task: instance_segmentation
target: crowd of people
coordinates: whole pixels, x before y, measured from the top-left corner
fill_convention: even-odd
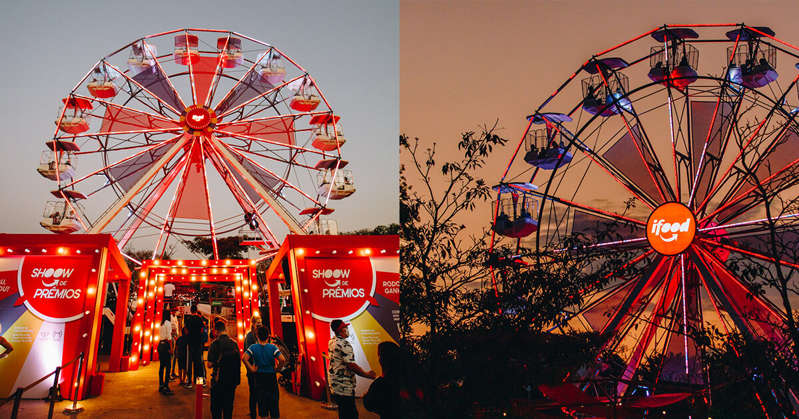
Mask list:
[[[191,390],[196,382],[210,388],[211,413],[213,418],[232,418],[236,387],[240,384],[241,365],[245,366],[249,395],[249,417],[254,418],[280,418],[278,374],[286,364],[288,354],[284,354],[258,316],[252,316],[250,329],[244,338],[244,351],[240,352],[236,341],[227,335],[227,324],[221,319],[213,320],[214,339],[208,347],[206,364],[203,363],[203,348],[207,338],[206,320],[200,315],[196,304],[191,304],[190,314],[183,316],[181,328],[175,314],[165,315],[158,331],[160,340],[157,347],[159,359],[159,392],[165,395],[175,394],[169,387],[170,381],[179,380],[179,384]],[[353,347],[348,340],[349,334],[349,324],[339,320],[333,320],[330,327],[334,335],[328,345],[330,363],[328,373],[329,387],[333,401],[337,404],[339,419],[358,418],[355,400],[356,375],[374,380],[364,398],[364,405],[368,410],[378,413],[382,419],[400,418],[400,404],[399,371],[400,349],[394,342],[383,342],[378,347],[378,357],[383,372],[379,378],[374,371],[366,371],[355,362]],[[212,371],[210,380],[206,381],[206,366]]]

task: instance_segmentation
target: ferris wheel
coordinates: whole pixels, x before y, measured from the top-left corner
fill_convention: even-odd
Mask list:
[[[130,242],[153,248],[153,257],[163,253],[172,239],[212,238],[214,258],[218,258],[216,238],[243,229],[255,234],[263,254],[276,249],[285,233],[305,234],[319,217],[331,213],[330,200],[343,199],[355,192],[355,183],[340,150],[346,141],[339,120],[311,74],[277,47],[228,30],[182,29],[141,37],[99,60],[65,97],[55,117],[54,135],[47,143],[37,172],[55,183],[53,201],[47,203],[40,225],[59,234],[79,231],[112,233],[122,248]]]
[[[528,125],[498,185],[494,207],[492,247],[499,241],[542,253],[572,251],[627,257],[624,267],[637,266],[636,275],[611,275],[607,285],[584,290],[585,304],[570,311],[561,327],[600,332],[605,349],[618,355],[613,388],[614,398],[634,394],[642,389],[630,384],[647,360],[658,359],[656,383],[700,387],[707,385],[707,372],[701,360],[701,349],[691,334],[709,323],[726,332],[738,332],[747,337],[782,342],[785,312],[730,265],[742,259],[795,270],[799,265],[767,246],[769,234],[788,241],[795,233],[797,213],[788,203],[796,196],[799,138],[797,48],[776,38],[771,28],[740,25],[661,26],[591,57],[528,117]],[[564,240],[577,234],[590,242],[580,249],[564,248]],[[586,369],[583,379],[595,379],[609,372],[600,368]]]

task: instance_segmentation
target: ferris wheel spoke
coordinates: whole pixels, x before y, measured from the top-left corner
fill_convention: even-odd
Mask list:
[[[173,227],[181,207],[183,196],[188,184],[192,170],[192,166],[198,163],[198,160],[202,158],[201,154],[198,152],[199,140],[194,137],[184,156],[185,160],[178,183],[173,194],[168,209],[167,214],[164,218],[160,230],[159,236],[153,252],[153,259],[155,259],[163,237],[166,231],[166,238],[164,238],[163,249],[161,256],[162,257],[167,248],[168,241],[172,233]],[[208,211],[202,214],[210,219]],[[216,245],[215,240],[212,245],[215,249]],[[210,208],[205,208],[206,211]]]
[[[210,159],[213,165],[224,181],[233,195],[239,205],[245,212],[253,214],[259,222],[258,229],[264,239],[266,245],[277,247],[278,242],[274,235],[263,218],[256,203],[259,199],[258,194],[245,181],[245,180],[236,174],[225,161],[224,157],[217,153],[213,147],[206,147],[204,144],[204,152]]]
[[[704,168],[709,144],[715,139],[714,132],[724,132],[725,130],[723,123],[725,119],[723,118],[724,110],[719,118],[719,110],[725,107],[726,103],[722,103],[723,91],[719,93],[714,106],[713,112],[707,127],[707,133],[705,136],[697,165],[692,170],[693,174],[691,184],[689,185],[690,189],[689,197],[687,206],[691,208],[698,188],[700,175]],[[696,110],[694,110],[691,116],[694,124],[696,124],[697,116]],[[697,107],[693,101],[690,106]],[[694,142],[692,137],[692,147]],[[696,156],[692,156],[694,161]]]
[[[666,281],[660,292],[661,295],[657,302],[647,323],[643,338],[639,339],[631,357],[628,361],[617,388],[617,394],[625,394],[628,386],[627,382],[632,379],[640,364],[644,356],[645,351],[649,346],[657,330],[662,327],[661,323],[666,317],[667,312],[672,303],[676,299],[680,281],[671,280],[675,265],[673,258],[665,277]]]
[[[170,110],[176,115],[180,116],[183,113],[177,109],[184,109],[183,102],[177,97],[170,97],[168,92],[163,92],[164,89],[161,85],[161,77],[168,79],[162,72],[158,75],[151,74],[146,70],[133,77],[133,78],[110,63],[105,64],[120,74],[130,83],[149,95],[150,97],[155,99],[162,105]],[[140,81],[136,80],[137,77],[151,88],[159,88],[160,96],[143,85]],[[176,93],[169,81],[169,90]],[[131,92],[131,96],[137,96],[137,93]],[[153,77],[147,78],[148,73]],[[160,72],[160,64],[158,66]],[[159,83],[157,86],[155,83]]]
[[[221,119],[241,109],[257,100],[265,98],[271,94],[277,94],[281,89],[298,80],[303,79],[307,75],[300,75],[293,78],[278,85],[274,86],[265,82],[261,81],[260,75],[252,71],[247,73],[228,93],[226,97],[217,106],[215,110]],[[248,81],[241,83],[244,77],[248,77]]]
[[[129,203],[138,193],[155,175],[161,169],[185,146],[188,140],[188,136],[184,135],[173,144],[138,180],[135,184],[131,186],[123,196],[113,205],[106,210],[101,217],[88,232],[91,234],[96,234],[101,232],[119,212],[123,208],[129,204]]]
[[[121,131],[132,130],[154,130],[166,128],[180,128],[179,122],[175,120],[158,113],[153,113],[130,107],[128,103],[122,104],[116,104],[99,98],[89,97],[78,94],[72,95],[78,99],[83,99],[95,104],[99,104],[104,110],[103,114],[86,113],[89,115],[101,121],[101,131],[109,131],[113,129]],[[75,135],[79,137],[90,135],[81,133]]]
[[[216,135],[222,134],[226,136],[253,141],[260,143],[273,145],[285,148],[318,155],[323,157],[327,155],[325,152],[296,145],[293,137],[294,137],[293,133],[290,135],[286,135],[288,141],[279,141],[269,138],[272,136],[267,133],[259,135],[249,135],[246,133],[239,133],[230,131],[228,126],[228,130],[222,129],[217,130],[218,134]],[[281,133],[276,133],[276,135],[282,136]]]
[[[220,106],[224,103],[226,103],[233,93],[236,92],[240,94],[239,88],[242,84],[242,81],[246,78],[251,78],[251,76],[256,70],[258,65],[268,56],[269,56],[273,47],[270,47],[270,49],[259,55],[257,59],[253,61],[252,65],[248,69],[241,78],[237,79],[235,84],[229,89],[223,98],[219,102],[215,108],[216,113],[220,113]],[[219,81],[221,77],[221,70],[216,79],[216,84],[213,85],[211,91],[215,93]],[[221,118],[224,115],[220,115]]]
[[[605,325],[599,334],[604,335],[610,335],[614,333],[624,318],[629,316],[632,307],[638,305],[644,296],[649,294],[658,287],[657,285],[663,277],[661,273],[670,258],[659,256],[652,262],[646,273],[638,278],[635,285],[622,303],[614,310],[614,314]]]
[[[169,143],[176,141],[181,136],[177,136],[167,141],[147,146],[136,146],[139,147],[145,147],[147,148],[127,157],[93,171],[86,175],[63,186],[63,188],[71,187],[95,175],[97,175],[112,168],[131,161],[140,157],[146,153],[154,151],[157,148],[164,146]],[[101,153],[103,150],[99,150],[91,153]]]
[[[131,211],[131,215],[132,223],[126,228],[120,230],[124,232],[119,242],[119,247],[123,248],[137,231],[143,222],[149,215],[154,207],[180,172],[181,174],[188,161],[188,155],[184,155],[172,170],[168,171],[166,175],[146,197],[136,211]]]
[[[770,121],[776,110],[776,107],[772,107],[753,132],[751,136],[741,146],[737,155],[730,164],[724,174],[714,185],[702,203],[697,210],[705,210],[707,204],[719,189],[729,179],[733,179],[732,185],[728,190],[727,196],[721,202],[728,202],[730,195],[738,192],[746,183],[751,181],[746,174],[746,170],[738,167],[744,157],[747,150],[752,144],[755,139],[759,135],[762,128]],[[781,150],[787,147],[779,147],[792,142],[789,140],[797,140],[796,134],[789,130],[794,121],[796,115],[792,114],[780,128],[779,132],[768,145],[765,150],[749,167],[758,175],[762,177],[762,169],[769,171],[773,168],[763,166],[763,162],[767,162],[769,157],[776,156],[783,159],[787,156],[794,158],[799,158],[796,149],[799,147],[788,147],[787,153],[774,153],[777,148]],[[741,174],[737,178],[728,176],[733,169],[737,169]],[[792,87],[788,89],[781,99],[784,100],[785,94],[795,85],[799,79],[799,74],[791,83]],[[783,139],[786,134],[790,135],[787,140]]]
[[[761,260],[773,263],[778,263],[781,265],[794,269],[799,269],[799,264],[790,262],[782,259],[773,257],[759,252],[744,249],[740,247],[708,239],[703,238],[699,240],[706,246],[713,249],[723,249],[738,253],[742,255],[750,256],[755,258]]]
[[[750,187],[733,198],[727,199],[719,207],[704,218],[703,221],[710,220],[715,216],[723,223],[727,223],[739,217],[760,204],[766,204],[773,198],[777,196],[782,192],[790,188],[799,183],[795,165],[799,163],[799,155],[797,158],[785,166],[781,168],[775,173],[762,180],[758,180],[757,183],[750,183]]]
[[[756,294],[755,294],[721,263],[712,253],[700,248],[694,247],[692,253],[694,264],[698,269],[706,284],[711,292],[711,298],[715,298],[720,303],[721,307],[731,318],[737,329],[749,338],[763,334],[756,329],[761,329],[770,335],[774,335],[782,320],[780,315]],[[758,326],[757,328],[750,322],[755,322]]]
[[[694,206],[695,214],[701,214],[704,210],[705,200],[712,195],[711,188],[716,180],[722,165],[722,159],[725,155],[736,127],[739,122],[740,111],[743,104],[743,93],[735,95],[735,101],[725,101],[721,103],[722,116],[717,130],[716,123],[707,123],[708,135],[705,141],[699,158],[700,163],[693,167],[694,176],[690,191],[692,202],[702,202],[701,206]],[[691,101],[691,108],[692,124],[704,124],[708,118],[699,119],[697,114],[704,115],[705,102]],[[725,81],[719,93],[719,98],[728,92],[729,88]],[[692,141],[692,161],[696,161],[695,145],[696,141]],[[715,135],[711,136],[713,132],[723,133],[723,139],[715,141]]]
[[[238,155],[243,159],[256,167],[271,176],[277,179],[286,186],[294,190],[317,205],[324,206],[316,200],[296,186],[276,174],[245,155],[246,152],[243,152],[232,147],[228,148],[234,153]]]
[[[618,113],[622,119],[629,135],[633,140],[636,150],[652,181],[655,185],[662,202],[675,199],[676,190],[671,187],[662,165],[657,157],[652,144],[647,134],[644,126],[637,113],[633,112],[636,122],[635,128],[637,128],[640,135],[635,135],[623,112]]]
[[[556,127],[572,144],[612,178],[645,205],[654,210],[657,205],[656,201],[649,197],[642,188],[624,175],[622,171],[604,157],[600,155],[592,149],[586,146],[584,142],[578,138],[562,126]]]

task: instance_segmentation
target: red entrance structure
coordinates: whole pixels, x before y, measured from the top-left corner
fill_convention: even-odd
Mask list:
[[[244,335],[249,326],[251,315],[260,315],[258,308],[258,286],[256,276],[256,261],[250,260],[225,259],[227,260],[147,260],[143,261],[139,275],[138,297],[135,316],[133,320],[131,332],[132,339],[131,354],[127,361],[128,369],[137,369],[139,364],[146,365],[151,361],[157,360],[158,356],[153,346],[163,315],[165,283],[188,283],[233,282],[235,290],[236,336],[240,348],[243,348]]]
[[[15,346],[15,350],[0,365],[0,397],[8,397],[15,387],[25,386],[74,359],[82,352],[86,354],[81,365],[76,362],[61,371],[61,394],[72,399],[75,389],[79,399],[99,394],[102,389],[103,378],[98,361],[98,350],[104,306],[109,285],[116,284],[118,290],[115,309],[116,324],[113,333],[109,370],[118,371],[123,347],[131,274],[115,242],[109,234],[70,236],[67,241],[63,235],[0,234],[0,322],[4,336]],[[25,397],[45,397],[50,383],[45,382],[27,392]]]
[[[337,318],[351,323],[350,341],[355,351],[355,362],[367,370],[381,371],[377,357],[377,345],[383,341],[398,341],[399,297],[399,237],[395,235],[376,236],[288,235],[266,272],[266,280],[269,303],[269,324],[273,334],[284,339],[280,297],[280,291],[289,291],[290,299],[286,305],[292,307],[290,318],[294,320],[299,354],[295,384],[299,392],[319,401],[324,397],[327,381],[325,372],[327,347],[331,334],[330,321]],[[355,395],[362,395],[369,383],[359,377]]]

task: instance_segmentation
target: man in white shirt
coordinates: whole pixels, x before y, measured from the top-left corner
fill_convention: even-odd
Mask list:
[[[171,325],[169,313],[164,313],[162,322],[159,328],[159,336],[160,340],[157,348],[159,359],[159,392],[166,395],[173,394],[168,385],[170,377],[170,370],[172,347],[172,325]]]
[[[168,283],[163,286],[165,299],[171,299],[173,295],[173,293],[175,289],[175,285],[171,283]]]

